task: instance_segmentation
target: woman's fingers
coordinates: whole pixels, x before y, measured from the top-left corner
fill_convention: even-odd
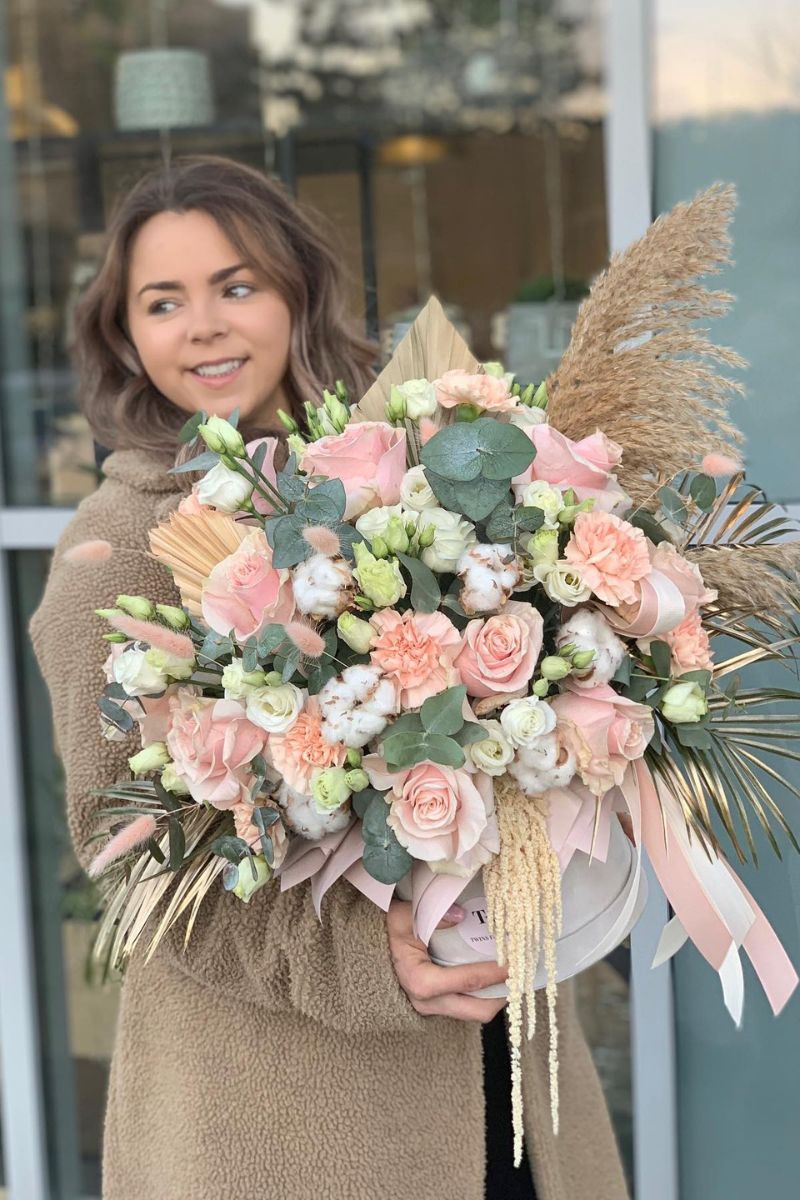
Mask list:
[[[458,924],[464,919],[466,912],[464,908],[457,904],[453,904],[444,914],[436,928],[438,929],[449,928]]]
[[[429,1002],[421,1002],[422,1008],[416,1006],[423,1016],[444,1016],[460,1020],[488,1023],[507,1005],[507,999],[483,999],[457,994],[448,994]]]
[[[430,1001],[442,996],[454,993],[470,993],[505,982],[508,970],[495,962],[474,963],[463,965],[442,967],[432,963],[427,956],[410,964],[410,973],[409,984],[413,991],[413,998],[422,1001]]]

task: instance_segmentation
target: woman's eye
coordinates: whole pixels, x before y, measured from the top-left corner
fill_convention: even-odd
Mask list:
[[[163,315],[164,311],[163,305],[174,304],[174,301],[162,300],[153,303],[148,310],[149,313],[157,315]]]
[[[236,283],[228,285],[226,289],[226,294],[232,293],[236,289],[245,289],[245,294],[247,295],[251,294],[255,290],[253,285],[245,283]],[[244,298],[240,296],[235,298]]]

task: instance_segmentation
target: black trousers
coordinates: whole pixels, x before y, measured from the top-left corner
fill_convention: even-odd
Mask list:
[[[505,1021],[505,1010],[501,1010],[492,1021],[482,1026],[487,1166],[485,1200],[536,1200],[536,1193],[525,1153],[519,1169],[513,1167],[513,1138],[511,1104],[510,1062]]]

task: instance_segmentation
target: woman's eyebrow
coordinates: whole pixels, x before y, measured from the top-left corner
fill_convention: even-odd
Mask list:
[[[213,285],[223,282],[242,268],[249,268],[250,264],[242,261],[233,265],[214,272],[208,279],[209,284]],[[179,291],[184,290],[184,285],[178,281],[158,281],[144,285],[137,294],[137,298],[148,290],[165,291]]]

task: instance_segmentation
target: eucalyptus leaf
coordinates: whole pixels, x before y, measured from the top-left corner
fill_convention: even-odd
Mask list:
[[[349,524],[340,523],[333,528],[339,540],[341,554],[351,562],[354,560],[354,553],[353,548],[356,543],[364,541],[363,535],[355,528]]]
[[[672,726],[673,731],[681,745],[697,749],[711,749],[713,744],[712,737],[707,727],[697,724],[679,724]]]
[[[626,654],[616,672],[612,678],[612,682],[616,682],[622,685],[626,685],[630,683],[633,660],[630,655]]]
[[[229,862],[238,864],[248,852],[248,846],[244,839],[231,835],[222,835],[211,843],[209,848],[213,854],[224,858]]]
[[[662,508],[668,517],[672,520],[681,523],[685,520],[686,514],[686,508],[684,499],[676,490],[665,485],[658,490],[657,495]]]
[[[267,443],[265,439],[258,444],[250,460],[251,465],[256,474],[261,474],[267,450]]]
[[[146,844],[151,855],[159,865],[164,865],[166,861],[166,858],[157,840],[153,837],[151,837]]]
[[[447,479],[465,482],[481,476],[485,479],[504,480],[510,481],[513,477],[525,471],[535,458],[535,447],[526,434],[515,426],[487,418],[480,418],[472,423],[457,423],[439,431],[422,449],[420,459],[423,465]]]
[[[154,778],[152,782],[156,795],[161,803],[163,808],[168,812],[176,812],[180,810],[181,806],[180,801],[163,787],[163,785],[158,778]]]
[[[415,733],[419,734],[423,732],[423,727],[422,720],[419,713],[408,712],[401,715],[390,725],[386,729],[383,735],[383,739],[395,733]]]
[[[378,881],[387,884],[395,883],[411,869],[413,862],[411,855],[400,845],[393,830],[387,824],[388,807],[382,795],[377,792],[365,811],[362,821],[362,834],[365,842],[362,862],[368,873]]]
[[[306,560],[313,552],[311,547],[305,540],[302,535],[308,522],[300,516],[294,514],[269,519],[265,524],[266,535],[273,552],[273,567],[278,568],[289,568]]]
[[[366,788],[352,796],[351,805],[353,810],[358,818],[363,820],[365,814],[371,803],[377,798],[384,804],[383,794],[372,788]]]
[[[282,498],[289,503],[293,503],[304,498],[307,490],[307,478],[283,471],[278,473],[276,481],[278,491]]]
[[[656,545],[662,542],[672,540],[657,519],[648,509],[638,508],[629,512],[625,518],[628,522],[638,528]]]
[[[242,662],[244,672],[253,672],[257,670],[259,664],[257,642],[256,636],[251,636],[247,640],[244,646]]]
[[[650,648],[649,652],[652,659],[656,674],[662,679],[670,679],[671,655],[671,651],[669,645],[665,642],[659,640],[655,640],[650,642]]]
[[[257,643],[258,653],[260,657],[264,658],[275,652],[286,640],[286,634],[283,626],[276,624],[270,624],[262,631]]]
[[[448,736],[423,732],[421,734],[411,733],[400,733],[391,735],[382,742],[385,759],[390,769],[399,770],[407,768],[424,761],[429,761],[456,768],[463,766],[465,759],[464,753],[457,741]]]
[[[717,497],[717,488],[715,480],[711,476],[701,473],[693,477],[690,487],[690,494],[699,508],[703,511],[710,511]]]
[[[447,689],[427,699],[421,707],[420,715],[424,729],[429,734],[441,734],[447,736],[456,734],[464,725],[463,707],[466,696],[466,685],[459,685]]]
[[[457,423],[439,430],[421,449],[420,458],[421,464],[438,475],[450,480],[468,481],[477,478],[481,473],[482,462],[478,450],[478,437],[475,432],[475,424]]]
[[[178,871],[182,865],[185,852],[185,836],[182,824],[176,816],[170,816],[168,821],[169,839],[169,869],[174,872]]]
[[[223,656],[232,655],[234,648],[232,640],[227,636],[221,635],[212,630],[207,633],[198,654],[198,658],[212,661],[216,661]]]
[[[166,474],[175,475],[191,472],[200,471],[205,472],[216,466],[220,458],[218,452],[207,450],[202,453],[183,463],[168,470]]]
[[[365,843],[373,841],[383,842],[386,831],[386,824],[389,807],[383,794],[375,790],[372,795],[362,818],[362,833]]]
[[[98,707],[105,717],[117,728],[124,732],[128,732],[132,730],[134,725],[134,719],[132,715],[112,700],[102,695],[97,701]]]
[[[207,419],[207,415],[204,411],[200,411],[193,414],[184,424],[181,428],[178,434],[178,440],[180,444],[187,444],[193,441],[198,435],[198,429],[200,425],[205,423]]]
[[[441,598],[441,590],[435,575],[428,566],[420,560],[405,554],[401,553],[397,556],[408,572],[412,582],[411,597],[411,603],[416,612],[431,613],[437,611]]]
[[[475,722],[466,722],[459,731],[452,736],[462,747],[485,740],[487,735],[486,730],[483,726]]]

